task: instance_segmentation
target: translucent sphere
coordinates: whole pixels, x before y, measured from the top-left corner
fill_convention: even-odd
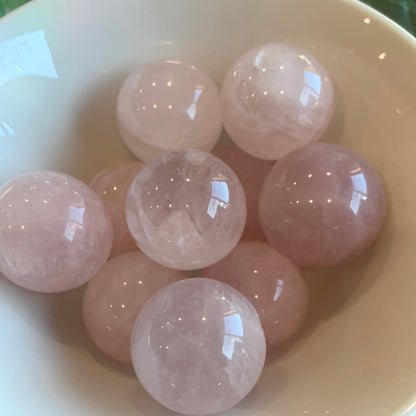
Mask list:
[[[130,162],[122,162],[116,165],[107,168],[97,174],[90,183],[90,187],[99,195],[108,211],[112,221],[114,234],[113,243],[111,254],[112,257],[131,250],[137,249],[137,246],[128,229],[125,214],[125,202],[128,190],[134,178],[143,166],[143,163],[132,161]]]
[[[108,259],[112,246],[113,232],[110,218],[102,202],[95,192],[82,182],[68,175],[46,171],[41,171],[20,176],[0,187],[0,270],[8,279],[25,288],[41,292],[60,292],[77,287],[89,280]]]
[[[379,233],[385,214],[385,198],[380,180],[375,170],[355,152],[342,146],[326,143],[315,143],[296,150],[277,162],[267,177],[260,194],[259,207],[260,220],[269,243],[284,255],[300,266],[309,267],[326,267],[351,260],[367,249]]]
[[[258,200],[261,187],[267,175],[275,162],[256,158],[246,153],[237,147],[233,146],[223,148],[215,149],[212,153],[223,161],[235,172],[243,187],[247,201],[247,217],[246,226],[241,239],[248,240],[266,240],[260,224],[258,213]]]
[[[233,251],[224,259],[203,271],[203,276],[221,281],[232,286],[245,295],[256,309],[260,317],[265,334],[266,342],[268,347],[278,347],[293,336],[303,323],[307,311],[308,297],[308,290],[298,268],[290,261],[284,257],[266,243],[254,241],[245,241],[239,243]]]
[[[128,148],[141,160],[148,161],[167,151],[183,150],[192,148],[209,151],[213,148],[219,137],[222,127],[219,92],[215,84],[203,71],[188,63],[170,60],[152,62],[141,66],[129,75],[122,86],[117,100],[117,117],[120,134]]]
[[[319,139],[329,123],[333,107],[333,88],[328,74],[315,57],[307,51],[287,43],[270,43],[250,50],[244,54],[232,65],[223,82],[221,93],[224,126],[234,142],[245,151],[259,158],[277,160],[292,150]]]
[[[242,186],[234,172],[223,162],[210,154],[195,149],[164,154],[144,167],[135,178],[128,192],[126,203],[126,216],[129,229],[137,244],[142,251],[155,261],[165,266],[180,270],[191,270],[209,266],[227,255],[237,244],[245,227],[246,215],[246,200]]]
[[[111,357],[119,361],[129,363],[131,362],[130,345],[131,332],[135,321],[141,308],[145,303],[156,291],[169,284],[184,278],[183,274],[166,268],[154,262],[137,250],[132,252],[127,252],[115,257],[106,263],[88,283],[83,300],[83,316],[86,327],[92,339],[100,349]]]
[[[257,381],[264,365],[266,345],[262,328],[257,312],[244,296],[233,288],[223,283],[209,279],[191,278],[172,284],[160,290],[142,309],[134,326],[131,345],[133,365],[140,382],[153,398],[170,409],[184,414],[195,415],[205,415],[223,411],[233,406],[247,395]]]

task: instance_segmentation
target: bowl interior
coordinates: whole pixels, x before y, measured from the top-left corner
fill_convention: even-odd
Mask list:
[[[158,58],[181,58],[201,66],[219,84],[232,62],[244,51],[257,44],[285,40],[306,48],[317,56],[333,77],[336,100],[333,119],[323,139],[349,146],[365,157],[379,172],[385,184],[389,201],[388,216],[380,238],[367,253],[349,265],[329,270],[305,273],[311,292],[310,312],[303,328],[291,345],[271,354],[259,383],[246,399],[226,414],[233,415],[376,415],[380,416],[411,415],[416,384],[415,333],[413,326],[414,295],[416,282],[412,275],[416,245],[416,197],[413,191],[416,106],[416,41],[393,23],[360,3],[346,0],[225,0],[195,1],[131,0],[116,4],[110,0],[101,0],[99,6],[92,0],[37,0],[0,20],[0,184],[21,172],[40,169],[60,170],[88,181],[101,169],[115,162],[132,158],[119,137],[115,120],[115,100],[122,81],[136,64]],[[154,402],[142,389],[130,368],[113,362],[100,353],[89,340],[81,319],[82,288],[58,295],[39,295],[17,288],[0,276],[0,326],[2,330],[0,362],[0,415],[25,414],[99,416],[167,415],[171,413]]]

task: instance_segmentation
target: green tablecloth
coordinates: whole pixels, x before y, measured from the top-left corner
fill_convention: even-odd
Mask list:
[[[416,35],[416,0],[362,0],[367,4],[377,9],[394,20],[414,35]],[[30,0],[0,0],[0,17],[6,13],[29,1]]]

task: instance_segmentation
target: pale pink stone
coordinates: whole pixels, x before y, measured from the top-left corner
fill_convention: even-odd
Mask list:
[[[82,182],[66,174],[46,171],[41,171],[20,176],[0,187],[0,270],[8,279],[25,288],[41,292],[58,292],[74,288],[83,284],[90,279],[107,260],[111,250],[113,234],[110,218],[102,202],[95,192]]]
[[[196,149],[164,154],[144,167],[135,178],[129,190],[126,202],[127,223],[131,233],[140,249],[156,262],[171,268],[181,270],[191,270],[209,266],[227,255],[237,244],[245,227],[246,215],[246,202],[243,189],[236,175],[225,163],[211,154]]]
[[[203,276],[221,281],[232,286],[245,295],[256,309],[260,317],[265,334],[266,342],[268,347],[278,347],[295,334],[303,322],[307,311],[308,297],[308,290],[298,268],[290,261],[284,257],[266,243],[255,241],[246,241],[239,243],[233,251],[224,259],[203,271]]]
[[[385,214],[385,198],[380,180],[376,172],[369,164],[353,151],[338,145],[326,143],[316,143],[297,149],[277,162],[267,177],[260,194],[259,209],[260,220],[267,238],[271,245],[298,265],[308,267],[326,267],[351,260],[367,249],[379,233]]]
[[[112,257],[131,250],[137,249],[137,246],[128,229],[125,214],[125,202],[129,186],[134,178],[144,165],[140,162],[131,161],[129,162],[122,162],[116,165],[107,168],[97,174],[90,183],[90,187],[99,195],[108,211],[112,221],[114,233],[113,244],[111,255]]]
[[[108,261],[88,283],[83,300],[83,316],[86,327],[95,344],[104,352],[116,360],[127,363],[131,363],[130,344],[131,332],[135,321],[141,308],[150,297],[161,288],[186,277],[183,274],[159,265],[148,258],[138,250],[124,253]]]
[[[216,149],[212,153],[226,163],[235,172],[243,187],[247,201],[247,217],[246,226],[241,239],[248,240],[266,240],[265,236],[261,227],[258,215],[258,199],[260,190],[263,183],[274,162],[256,158],[244,152],[236,146]]]
[[[160,290],[142,309],[135,324],[132,335],[132,360],[136,374],[144,387],[154,399],[170,409],[187,415],[205,415],[223,411],[233,406],[248,394],[258,379],[264,364],[266,348],[264,334],[257,312],[244,296],[230,286],[210,279],[192,278],[172,284]]]
[[[296,148],[319,139],[329,123],[333,107],[333,88],[327,72],[312,54],[300,48],[286,43],[270,43],[250,50],[241,56],[231,67],[224,80],[221,93],[224,126],[235,143],[248,153],[263,159],[276,160]]]
[[[190,64],[172,60],[165,60],[148,63],[137,68],[125,81],[119,93],[117,104],[117,117],[120,134],[128,148],[141,160],[148,161],[153,159],[163,152],[192,148],[209,151],[213,148],[219,137],[222,127],[219,92],[213,81],[201,70]]]

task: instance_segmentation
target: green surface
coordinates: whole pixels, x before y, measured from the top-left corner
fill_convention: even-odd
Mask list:
[[[363,1],[391,18],[414,35],[416,35],[416,0],[363,0]],[[0,17],[10,11],[27,2],[29,0],[0,0]]]
[[[10,11],[14,9],[27,2],[29,1],[27,0],[0,0],[0,17]]]
[[[416,35],[416,0],[365,0],[364,2],[388,16],[394,20],[414,35]]]

